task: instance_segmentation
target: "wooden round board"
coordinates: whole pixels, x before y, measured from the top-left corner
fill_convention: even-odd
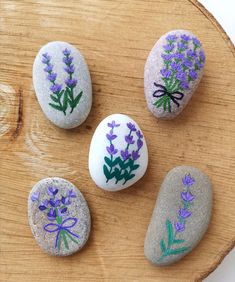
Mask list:
[[[0,177],[0,245],[1,250],[0,271],[2,281],[30,282],[35,281],[178,281],[199,281],[213,271],[227,253],[235,244],[235,215],[234,211],[235,189],[235,49],[219,25],[203,7],[193,0],[119,1],[98,0],[74,1],[6,1],[2,0],[0,8],[0,148],[1,152]],[[176,264],[163,268],[151,266],[144,256],[143,249],[145,234],[160,186],[166,173],[175,166],[183,164],[196,166],[209,175],[213,183],[214,197],[213,215],[208,231],[201,242],[193,252]],[[148,110],[145,102],[143,86],[143,72],[145,61],[151,48],[160,36],[170,30],[180,28],[188,29],[197,35],[203,44],[207,58],[204,76],[197,91],[189,104],[179,117],[171,121],[157,121]],[[65,41],[75,45],[84,55],[88,63],[92,77],[94,98],[92,110],[87,120],[78,128],[65,131],[54,126],[45,117],[38,104],[32,85],[32,65],[39,48],[46,43],[55,40]],[[87,199],[92,215],[92,232],[87,245],[81,252],[69,257],[51,257],[42,252],[32,236],[27,219],[27,198],[32,186],[43,177],[59,176],[67,179],[76,185]],[[96,127],[103,118],[112,113],[123,113],[133,117],[143,130],[148,144],[150,160],[146,175],[131,188],[115,193],[109,193],[97,188],[90,178],[88,168],[88,154],[90,141]]]

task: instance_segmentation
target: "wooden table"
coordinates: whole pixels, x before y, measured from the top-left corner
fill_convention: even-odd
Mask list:
[[[34,281],[177,281],[199,281],[213,271],[227,253],[235,244],[235,214],[234,210],[235,190],[235,50],[228,38],[219,25],[205,9],[194,0],[155,0],[118,1],[98,0],[64,1],[0,1],[0,151],[1,158],[0,169],[0,244],[1,252],[0,265],[1,281],[29,282]],[[194,165],[209,175],[213,183],[214,197],[213,217],[208,232],[195,250],[178,263],[169,267],[160,268],[150,265],[143,255],[143,246],[145,234],[161,182],[169,169],[180,164]],[[143,92],[143,68],[149,52],[156,40],[167,31],[179,28],[192,30],[203,43],[207,58],[204,77],[195,95],[187,107],[178,118],[172,121],[157,121],[147,109]],[[32,85],[32,65],[39,48],[46,43],[55,40],[63,40],[75,45],[84,55],[88,63],[92,77],[94,98],[92,110],[86,122],[76,129],[67,131],[53,126],[44,116],[37,102]],[[88,244],[81,252],[69,257],[60,258],[50,257],[41,251],[32,236],[27,219],[27,197],[32,186],[43,177],[60,176],[74,183],[84,194],[88,202],[92,216],[92,231]],[[131,188],[115,193],[109,193],[97,188],[91,180],[87,166],[90,140],[97,125],[103,118],[112,113],[124,113],[134,118],[143,130],[148,143],[150,159],[146,175]]]

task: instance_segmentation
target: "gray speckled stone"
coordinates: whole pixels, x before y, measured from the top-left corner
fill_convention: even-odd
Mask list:
[[[177,116],[185,107],[191,98],[197,87],[202,77],[205,60],[204,52],[200,42],[190,31],[184,30],[173,30],[162,36],[156,43],[152,49],[146,61],[144,75],[144,81],[145,95],[148,107],[155,117],[162,119],[171,119]]]
[[[63,256],[70,255],[79,250],[85,245],[89,237],[91,221],[89,209],[85,199],[80,191],[71,183],[64,179],[55,177],[43,179],[34,185],[29,195],[28,202],[28,213],[29,223],[33,234],[37,242],[42,249],[50,255]]]
[[[38,53],[35,59],[33,67],[33,81],[34,87],[38,101],[46,117],[53,123],[59,127],[69,129],[78,126],[85,121],[90,111],[92,103],[92,89],[90,75],[85,59],[75,47],[65,42],[55,41],[57,42],[51,42],[43,46]]]
[[[159,194],[146,235],[144,247],[145,255],[150,262],[156,265],[169,265],[179,260],[193,249],[200,241],[207,229],[210,220],[212,207],[212,193],[211,184],[207,176],[196,168],[185,166],[180,166],[172,169],[166,176],[161,186]]]

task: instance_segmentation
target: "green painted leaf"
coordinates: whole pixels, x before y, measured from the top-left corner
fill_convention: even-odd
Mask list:
[[[129,180],[135,177],[135,174],[132,174],[128,175],[127,179]]]
[[[167,219],[166,222],[166,227],[168,235],[168,246],[169,248],[172,244],[174,239],[173,231],[172,222],[171,224],[170,220]]]
[[[119,181],[122,180],[124,176],[125,175],[121,174],[121,170],[120,170],[117,168],[115,168],[114,171],[114,176],[118,182]]]
[[[110,167],[112,167],[112,160],[109,158],[105,156],[104,161],[105,159],[106,164]]]
[[[58,103],[59,101],[59,100],[56,96],[50,95],[50,97],[54,102]]]
[[[105,175],[107,179],[111,179],[112,178],[108,169],[106,165],[103,165],[103,169],[104,175]]]
[[[118,156],[115,160],[114,158],[113,165],[114,166],[120,163],[121,162],[122,162],[121,158],[119,157]]]
[[[162,97],[153,104],[158,108],[161,107],[164,102],[165,98],[163,97]]]
[[[174,239],[173,244],[180,244],[184,242],[186,240],[180,239]]]
[[[73,94],[70,88],[66,87],[66,89],[65,93],[67,93],[67,94],[70,99],[70,104],[71,102],[70,106],[72,107],[72,103],[73,105],[72,101],[74,100]]]
[[[57,110],[62,111],[63,111],[62,107],[51,103],[49,103],[50,106]]]
[[[68,105],[68,96],[67,92],[64,93],[63,102],[63,110],[66,112]]]
[[[134,170],[138,169],[140,165],[136,164],[137,165],[134,165],[130,168],[133,170]]]
[[[74,100],[73,105],[73,107],[76,107],[79,102],[82,96],[83,92],[82,90],[76,97]]]
[[[122,170],[123,168],[123,170],[128,168],[130,165],[130,160],[131,162],[130,158],[127,162],[121,160],[119,163],[119,164],[121,168]]]
[[[64,90],[62,90],[57,94],[56,94],[58,98],[59,101],[62,96],[64,92]]]
[[[160,247],[162,252],[164,253],[166,250],[166,248],[164,240],[162,239],[160,242]]]
[[[188,247],[181,247],[183,248],[173,249],[168,250],[168,255],[173,255],[180,254],[188,250],[190,248]]]

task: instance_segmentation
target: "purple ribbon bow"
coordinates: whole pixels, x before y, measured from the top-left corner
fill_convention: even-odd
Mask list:
[[[55,248],[57,247],[58,243],[58,241],[61,231],[64,230],[70,234],[75,237],[79,238],[81,237],[69,230],[69,229],[76,225],[76,224],[78,220],[75,218],[68,218],[64,220],[63,220],[61,224],[50,223],[44,226],[44,230],[50,233],[57,232],[55,244]],[[72,221],[72,223],[68,224],[68,221]]]
[[[185,95],[181,92],[177,91],[171,92],[173,93],[168,92],[167,88],[164,86],[160,84],[154,83],[154,87],[155,86],[159,88],[161,89],[157,89],[153,94],[153,97],[157,97],[157,98],[167,95],[179,108],[179,102],[176,100],[182,100],[184,96]],[[161,94],[156,94],[159,93]]]

